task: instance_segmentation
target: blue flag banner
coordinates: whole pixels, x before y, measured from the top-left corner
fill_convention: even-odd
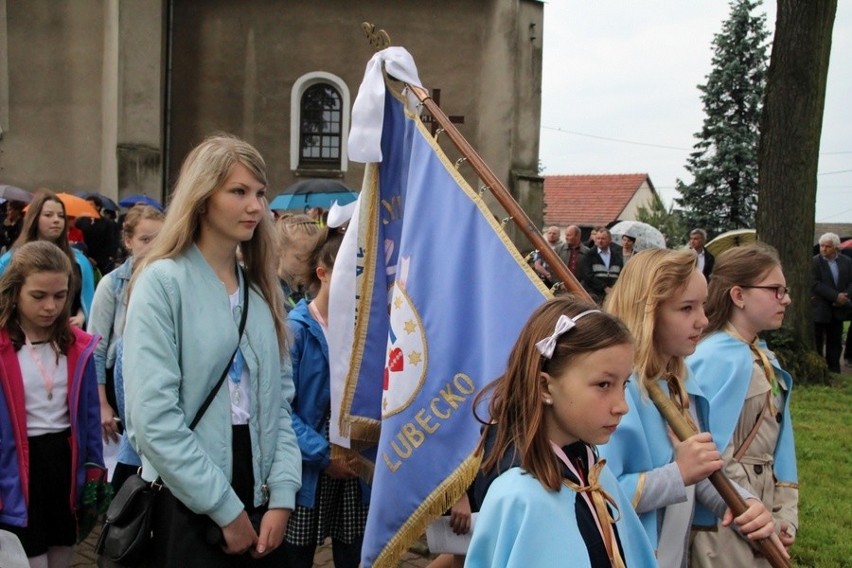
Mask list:
[[[370,509],[362,552],[362,566],[396,566],[401,555],[422,534],[428,522],[452,506],[472,481],[479,463],[475,454],[480,426],[472,414],[475,393],[503,372],[512,346],[530,313],[550,295],[541,282],[531,271],[478,194],[463,179],[416,115],[406,111],[404,103],[388,91],[385,98],[381,146],[382,163],[378,169],[377,196],[362,191],[359,215],[359,232],[373,237],[359,253],[373,255],[372,286],[359,288],[355,335],[348,388],[350,395],[349,419],[355,421],[359,410],[378,414],[380,425]],[[358,341],[380,341],[381,365],[366,360],[377,352],[376,345],[357,346]],[[362,266],[370,269],[370,261],[363,260]]]
[[[368,165],[354,218],[346,234],[332,274],[329,317],[330,336],[329,341],[333,392],[330,440],[339,446],[356,449],[375,446],[379,437],[381,415],[382,383],[386,359],[385,346],[388,335],[390,294],[396,277],[399,241],[402,224],[402,191],[400,169],[404,159],[400,154],[401,149],[388,142],[388,152],[382,162]],[[403,135],[404,117],[402,104],[384,106],[381,139],[393,140]]]

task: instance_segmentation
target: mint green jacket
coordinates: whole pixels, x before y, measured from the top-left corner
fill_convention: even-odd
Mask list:
[[[232,467],[232,438],[230,399],[227,385],[222,385],[194,432],[187,427],[229,362],[237,343],[244,281],[240,275],[240,304],[232,313],[226,289],[194,244],[177,258],[159,260],[146,267],[132,287],[125,328],[123,370],[126,394],[127,427],[131,443],[142,458],[144,479],[153,481],[159,475],[172,493],[192,511],[210,516],[219,526],[226,526],[245,508],[230,486]],[[258,292],[252,288],[246,325],[240,344],[250,374],[251,404],[250,426],[255,487],[254,506],[267,502],[270,508],[293,508],[301,477],[301,457],[291,423],[291,402],[294,392],[289,354],[279,351],[271,310]]]

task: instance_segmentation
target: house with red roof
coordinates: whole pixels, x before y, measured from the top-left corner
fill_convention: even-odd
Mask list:
[[[585,238],[595,226],[609,226],[617,221],[635,220],[640,206],[650,207],[657,193],[647,173],[629,174],[569,175],[552,175],[544,177],[544,226],[556,225],[562,228],[572,224],[579,225]]]

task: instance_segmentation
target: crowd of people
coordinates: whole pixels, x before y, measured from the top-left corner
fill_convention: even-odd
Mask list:
[[[334,452],[329,441],[330,381],[328,345],[329,287],[342,233],[306,215],[269,215],[265,162],[255,148],[238,138],[218,134],[203,141],[185,159],[166,214],[140,205],[127,212],[120,233],[125,256],[70,247],[64,203],[48,190],[40,193],[18,220],[21,230],[0,262],[0,466],[0,528],[18,536],[33,567],[70,567],[73,544],[85,538],[108,499],[136,474],[158,487],[152,520],[153,536],[143,566],[312,566],[316,546],[331,538],[335,567],[358,567],[371,489],[358,475],[358,465]],[[767,542],[786,557],[799,527],[796,464],[790,410],[792,379],[758,335],[780,327],[791,298],[777,252],[761,242],[732,249],[715,258],[703,247],[707,235],[699,229],[690,234],[691,250],[635,250],[635,238],[626,234],[617,248],[608,229],[599,228],[588,246],[577,226],[547,229],[547,241],[598,303],[588,304],[564,294],[546,302],[531,315],[508,356],[506,370],[477,396],[486,411],[480,447],[482,467],[467,495],[449,511],[454,531],[469,532],[471,511],[478,514],[467,554],[446,561],[473,567],[548,566],[768,566],[757,542]],[[822,253],[813,259],[829,309],[822,328],[829,353],[838,346],[835,318],[842,321],[852,287],[850,263]],[[684,440],[673,437],[662,412],[648,395],[660,388],[677,415],[695,428]],[[719,470],[732,481],[746,508],[736,516],[707,478]],[[108,485],[102,450],[104,441],[120,440],[118,463]],[[555,285],[551,267],[536,257],[534,271]],[[826,252],[837,244],[826,236]]]
[[[818,238],[819,252],[812,257],[811,300],[815,342],[813,347],[825,360],[830,372],[841,373],[841,353],[845,367],[852,367],[852,333],[844,333],[844,323],[852,319],[852,255],[841,254],[841,239],[836,233],[825,233]],[[603,226],[594,227],[587,242],[582,240],[580,227],[570,224],[564,231],[564,238],[560,240],[560,229],[556,226],[549,226],[543,234],[546,242],[561,259],[586,292],[600,305],[606,299],[626,264],[636,253],[637,237],[627,233],[622,236],[620,245],[613,242],[611,231]],[[715,256],[705,248],[708,237],[705,229],[695,228],[689,232],[686,246],[697,254],[699,270],[709,283],[715,267]],[[548,287],[558,292],[565,287],[555,276],[551,268],[537,250],[530,257],[532,267]]]

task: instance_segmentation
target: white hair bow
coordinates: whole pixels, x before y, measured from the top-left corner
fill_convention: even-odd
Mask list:
[[[599,312],[601,310],[593,309],[582,312],[573,318],[562,314],[557,320],[553,334],[546,338],[536,343],[536,347],[543,356],[548,359],[552,358],[558,338],[575,327],[577,321],[588,314]]]

